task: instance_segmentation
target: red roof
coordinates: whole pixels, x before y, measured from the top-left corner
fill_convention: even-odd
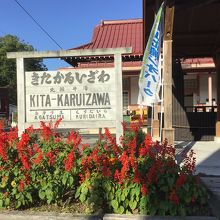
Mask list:
[[[129,20],[115,20],[103,21],[98,25],[94,28],[93,36],[91,42],[87,44],[83,45],[80,46],[76,48],[71,48],[74,49],[95,49],[123,47],[132,47],[132,54],[129,55],[143,55],[143,20],[141,19],[131,19]]]
[[[143,19],[130,19],[128,20],[109,20],[103,21],[98,25],[94,29],[92,38],[91,42],[88,43],[75,48],[71,48],[70,50],[79,49],[103,49],[107,48],[126,47],[132,47],[132,53],[127,56],[136,58],[130,61],[141,61],[143,54]],[[192,58],[190,59],[181,59],[181,63],[186,65],[191,64],[206,64],[213,65],[213,61],[212,58]],[[99,65],[104,66],[108,66],[111,64],[92,64],[87,60],[85,60],[83,65],[83,59],[78,63],[78,67],[84,68],[86,67]],[[141,63],[134,63],[134,65],[131,65],[131,62],[128,62],[130,66],[141,65]],[[101,61],[96,61],[99,62]]]
[[[181,62],[185,64],[212,64],[214,63],[213,58],[205,57],[207,58],[191,58],[183,59]]]

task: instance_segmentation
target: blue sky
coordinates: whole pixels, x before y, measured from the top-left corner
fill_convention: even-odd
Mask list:
[[[114,20],[121,19],[142,18],[142,0],[17,0],[39,23],[58,43],[64,50],[90,42],[94,26],[100,23],[101,20]],[[44,50],[59,50],[59,47],[51,40],[46,35],[17,4],[14,0],[0,0],[0,36],[7,34],[15,35],[25,42],[31,44],[36,49],[41,51]],[[54,60],[46,60],[45,63],[50,70],[63,66],[69,66],[66,63]]]

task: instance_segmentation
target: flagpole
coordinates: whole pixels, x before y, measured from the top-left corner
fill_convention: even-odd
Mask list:
[[[159,9],[155,18],[153,26],[151,30],[147,44],[144,53],[143,59],[142,66],[139,78],[139,83],[138,81],[139,86],[138,103],[140,105],[144,105],[148,106],[152,108],[151,117],[151,136],[153,136],[153,127],[154,111],[155,111],[154,107],[154,103],[158,103],[160,101],[159,94],[159,88],[161,79],[160,78],[160,74],[158,70],[158,66],[161,47],[161,42],[163,33],[162,32],[161,24],[164,11],[163,10],[164,3],[162,3]]]
[[[162,85],[160,86],[162,86],[161,90],[162,88],[161,94],[161,98],[162,98],[161,102],[161,106],[160,119],[160,140],[162,143],[162,130],[163,116],[163,112],[164,98],[164,80],[162,77]]]
[[[160,142],[162,142],[162,134],[163,118],[163,113],[162,113],[164,101],[164,89],[163,84],[164,86],[163,71],[163,52],[162,50],[160,56],[159,60],[159,64],[160,76],[160,81],[161,95],[160,100],[161,98],[160,107],[160,118],[159,133]]]
[[[152,108],[151,117],[151,137],[153,137],[153,123],[154,109],[154,104],[152,104]]]

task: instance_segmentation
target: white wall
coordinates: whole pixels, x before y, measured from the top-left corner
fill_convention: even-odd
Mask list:
[[[216,83],[216,75],[212,74],[212,94],[214,99],[215,97],[216,103],[217,101],[217,96]]]
[[[200,103],[205,103],[207,98],[208,98],[208,76],[210,75],[201,75],[200,78],[199,90],[200,94]],[[213,73],[212,75],[212,97],[216,99],[214,100],[218,100],[216,98],[217,94],[216,89],[216,77]]]
[[[208,99],[208,75],[201,75],[199,81],[199,89],[200,103],[206,103],[206,99]]]
[[[138,81],[139,77],[137,76],[133,77],[130,78],[131,94],[131,103],[129,104],[137,104],[138,98],[139,87],[138,86]]]

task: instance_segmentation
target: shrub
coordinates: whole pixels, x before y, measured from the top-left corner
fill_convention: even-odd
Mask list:
[[[60,122],[59,119],[54,125],[41,122],[41,128],[36,130],[30,127],[18,139],[16,129],[7,133],[0,129],[0,207],[6,207],[18,209],[30,207],[35,205],[50,204],[55,204],[63,206],[79,201],[86,207],[85,213],[102,212],[125,213],[159,215],[184,215],[203,214],[201,211],[207,212],[207,195],[205,190],[199,182],[199,177],[194,175],[195,167],[195,159],[193,151],[185,157],[181,166],[176,163],[175,156],[175,149],[167,144],[166,140],[162,143],[152,141],[151,137],[140,130],[140,124],[136,124],[132,123],[128,129],[123,123],[124,135],[121,139],[121,145],[116,144],[115,139],[106,127],[105,133],[97,143],[93,147],[81,144],[81,138],[76,132],[72,131],[67,139],[60,138],[55,130]]]

